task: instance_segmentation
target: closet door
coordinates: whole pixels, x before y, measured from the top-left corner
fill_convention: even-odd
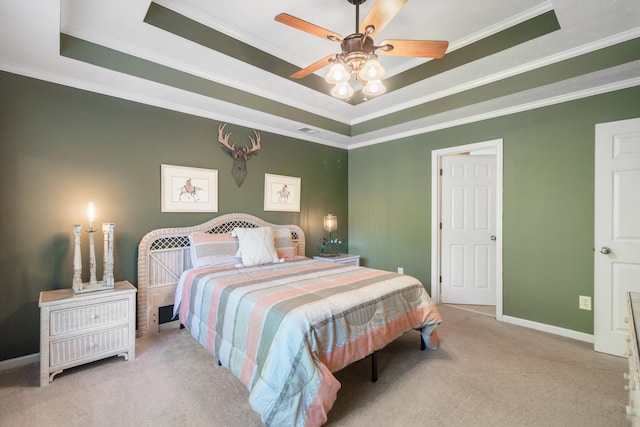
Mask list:
[[[442,275],[441,298],[443,303],[486,305],[496,305],[496,159],[495,155],[455,155],[442,157],[442,178],[441,271]]]

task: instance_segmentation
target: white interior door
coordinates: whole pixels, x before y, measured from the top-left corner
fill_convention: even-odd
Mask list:
[[[441,299],[443,303],[485,305],[496,305],[496,155],[456,155],[442,157],[441,218]]]
[[[627,314],[626,305],[626,292],[631,291],[640,292],[640,118],[596,125],[595,158],[595,219],[594,238],[595,242],[594,275],[594,347],[596,351],[623,356],[627,348],[625,338],[629,327],[623,322]]]

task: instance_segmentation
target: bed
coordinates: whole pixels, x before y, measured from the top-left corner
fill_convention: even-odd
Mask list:
[[[417,329],[424,346],[435,349],[437,344],[436,326],[442,321],[439,312],[420,282],[410,276],[362,267],[321,261],[305,257],[305,236],[301,228],[294,225],[275,225],[248,214],[227,214],[193,227],[153,230],[142,239],[139,246],[138,275],[138,335],[158,334],[158,309],[171,304],[188,331],[248,388],[250,404],[267,426],[316,426],[325,423],[340,386],[332,373],[375,352],[408,330]]]

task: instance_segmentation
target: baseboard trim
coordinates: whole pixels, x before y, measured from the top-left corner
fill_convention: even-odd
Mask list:
[[[504,322],[537,330],[573,339],[593,344],[594,342],[594,337],[593,335],[545,324],[509,316],[503,315],[502,319]]]
[[[502,321],[508,323],[565,337],[593,344],[594,340],[593,335],[579,332],[567,329],[510,316],[502,315]],[[34,354],[22,356],[17,358],[0,361],[0,372],[3,371],[39,362],[40,358],[39,352]],[[160,330],[174,329],[179,327],[179,321],[172,321],[160,325]]]
[[[40,360],[40,353],[36,353],[19,357],[2,361],[0,361],[0,372],[3,371],[13,369],[19,367],[28,365],[34,363],[38,363]]]

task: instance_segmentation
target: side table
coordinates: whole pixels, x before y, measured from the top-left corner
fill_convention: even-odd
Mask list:
[[[56,375],[65,369],[113,356],[121,356],[128,360],[135,359],[135,327],[136,315],[135,296],[137,289],[126,280],[114,283],[114,289],[79,294],[75,294],[71,288],[40,292],[39,300],[40,314],[40,387],[48,385]]]

